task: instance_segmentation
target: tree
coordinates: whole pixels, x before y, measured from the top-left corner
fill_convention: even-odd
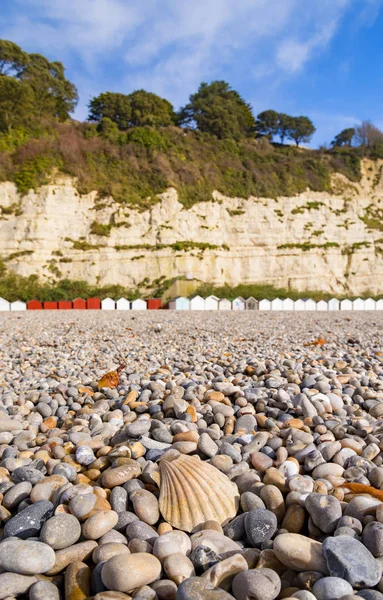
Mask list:
[[[255,131],[255,121],[252,111],[251,106],[243,100],[239,93],[234,90],[224,81],[215,81],[210,84],[202,83],[199,88],[197,93],[191,95],[189,103],[181,109],[178,121],[180,125],[195,125],[198,130],[209,133],[221,139],[228,138],[238,139]]]
[[[346,128],[336,135],[334,139],[330,144],[334,147],[351,146],[352,141],[355,135],[355,128]]]
[[[51,62],[46,58],[39,54],[30,54],[26,64],[18,75],[20,81],[28,83],[34,92],[36,112],[41,116],[44,114],[49,114],[63,121],[69,118],[69,114],[75,109],[78,99],[78,95],[76,86],[65,78],[65,69],[61,62]]]
[[[31,88],[27,85],[20,82],[15,78],[5,75],[0,77],[0,131],[9,131],[14,127],[25,124],[27,117],[33,115],[34,107],[34,97]]]
[[[104,117],[97,126],[97,130],[103,138],[107,139],[113,143],[118,143],[120,138],[121,134],[118,128],[117,124],[107,117]]]
[[[279,115],[276,111],[272,110],[267,110],[258,114],[256,124],[256,131],[261,134],[269,136],[272,139],[278,132],[279,119]]]
[[[278,124],[278,128],[277,132],[280,137],[281,143],[282,144],[284,143],[284,139],[289,136],[288,135],[290,129],[292,116],[291,118],[288,114],[280,113],[279,116]]]
[[[28,54],[22,50],[19,46],[12,42],[7,40],[0,40],[0,75],[12,75],[17,76],[27,62]]]
[[[106,92],[92,99],[89,104],[89,113],[88,120],[99,122],[104,118],[108,118],[117,125],[120,130],[123,130],[128,128],[130,124],[132,112],[130,98],[126,95],[119,93]]]
[[[175,123],[175,115],[173,107],[169,101],[160,97],[155,94],[142,90],[137,90],[128,96],[131,107],[131,113],[130,126],[146,126],[159,127],[168,126]]]
[[[303,116],[297,117],[290,117],[290,121],[288,129],[288,138],[294,140],[297,146],[302,142],[309,143],[313,134],[316,130],[311,120],[307,117]]]
[[[370,147],[374,145],[383,143],[383,132],[369,121],[363,121],[360,125],[356,126],[355,131],[355,138],[358,145],[366,147]]]

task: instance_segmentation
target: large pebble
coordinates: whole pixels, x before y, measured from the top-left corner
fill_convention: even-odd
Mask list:
[[[337,523],[342,516],[342,508],[338,499],[333,496],[312,493],[307,496],[305,503],[305,506],[311,517],[315,525],[322,531],[326,533],[332,533],[336,529]]]
[[[10,599],[16,597],[20,595],[26,594],[33,584],[37,581],[36,577],[32,576],[27,576],[9,572],[0,574],[0,600]]]
[[[45,522],[41,530],[40,537],[41,541],[47,544],[55,550],[60,550],[76,543],[80,537],[81,533],[81,526],[78,520],[73,515],[67,514],[60,514],[49,519]]]
[[[190,554],[191,548],[191,542],[190,538],[186,533],[179,531],[170,531],[156,538],[153,547],[153,553],[161,562],[170,555],[177,553],[181,553],[187,556]]]
[[[138,553],[129,555],[122,554],[113,557],[106,561],[102,569],[102,580],[107,589],[123,592],[129,592],[136,588],[149,584],[159,578],[161,571],[161,564],[159,560],[151,554],[143,553]]]
[[[34,575],[44,573],[51,569],[55,563],[55,554],[52,548],[46,544],[35,541],[17,540],[12,539],[4,540],[0,545],[0,567],[6,571],[26,575]]]
[[[298,571],[318,571],[324,574],[328,573],[327,566],[322,553],[322,544],[319,542],[299,534],[289,533],[284,533],[275,537],[273,548],[276,556],[280,562],[290,569]]]
[[[50,501],[42,500],[23,509],[5,524],[4,531],[5,537],[15,536],[25,540],[31,537],[38,536],[39,532],[46,520],[50,518],[53,513],[54,507]]]
[[[233,583],[233,592],[236,600],[273,600],[279,595],[281,588],[281,582],[279,576],[273,570],[266,568],[254,569],[246,570],[235,576]]]
[[[377,561],[369,551],[362,543],[350,536],[338,536],[336,537],[327,537],[323,544],[323,552],[330,575],[334,577],[339,577],[348,581],[352,587],[360,589],[360,588],[373,587],[378,583],[382,575],[382,569]]]
[[[84,523],[82,527],[82,533],[85,539],[93,540],[97,540],[113,528],[117,524],[119,517],[115,511],[110,510],[108,511],[100,511],[95,514],[87,519]]]
[[[184,581],[179,587],[177,591],[176,600],[234,600],[233,596],[227,592],[219,588],[215,588],[208,582],[198,577],[191,577]]]
[[[340,599],[348,595],[353,596],[353,589],[351,585],[345,580],[341,578],[337,577],[325,577],[320,579],[314,584],[313,588],[313,592],[317,600],[335,600]]]
[[[266,509],[256,508],[247,513],[246,512],[245,527],[246,535],[250,543],[255,546],[263,542],[271,539],[277,530],[277,518],[272,512]]]

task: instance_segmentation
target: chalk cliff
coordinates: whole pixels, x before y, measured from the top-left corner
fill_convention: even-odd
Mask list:
[[[152,208],[142,211],[116,202],[111,198],[99,198],[96,192],[80,196],[73,180],[57,175],[51,183],[20,197],[13,182],[0,183],[0,255],[10,271],[26,276],[36,273],[44,280],[66,278],[87,280],[93,284],[120,284],[129,288],[148,285],[157,281],[190,274],[202,281],[215,284],[262,283],[301,290],[321,290],[336,294],[383,293],[383,161],[363,161],[361,181],[355,185],[339,174],[333,175],[332,193],[307,191],[294,197],[264,198],[228,198],[215,191],[212,197],[187,209],[179,202],[176,190],[171,188],[159,196]]]

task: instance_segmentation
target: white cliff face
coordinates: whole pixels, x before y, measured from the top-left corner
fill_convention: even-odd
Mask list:
[[[158,280],[191,274],[202,281],[215,284],[261,283],[300,290],[323,290],[334,294],[370,292],[376,294],[383,292],[383,163],[364,161],[363,178],[359,184],[352,183],[339,174],[333,177],[333,194],[308,191],[295,197],[265,198],[228,198],[215,191],[213,198],[187,209],[179,202],[176,190],[171,189],[160,195],[159,200],[151,209],[142,211],[114,202],[112,198],[99,200],[96,191],[84,196],[78,193],[74,181],[64,177],[21,198],[12,182],[0,183],[0,255],[10,270],[25,276],[36,273],[47,280],[66,278],[86,280],[93,284],[118,284],[131,288]],[[93,222],[110,226],[109,235],[101,236],[90,232]],[[186,248],[173,246],[179,242],[193,242]],[[198,247],[199,243],[217,247],[205,249]]]

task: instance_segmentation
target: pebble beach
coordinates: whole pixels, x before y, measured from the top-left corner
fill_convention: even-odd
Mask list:
[[[98,311],[34,311],[0,315],[0,599],[57,600],[271,600],[296,598],[302,600],[383,600],[383,315],[379,312],[336,313],[160,311],[113,313]]]

